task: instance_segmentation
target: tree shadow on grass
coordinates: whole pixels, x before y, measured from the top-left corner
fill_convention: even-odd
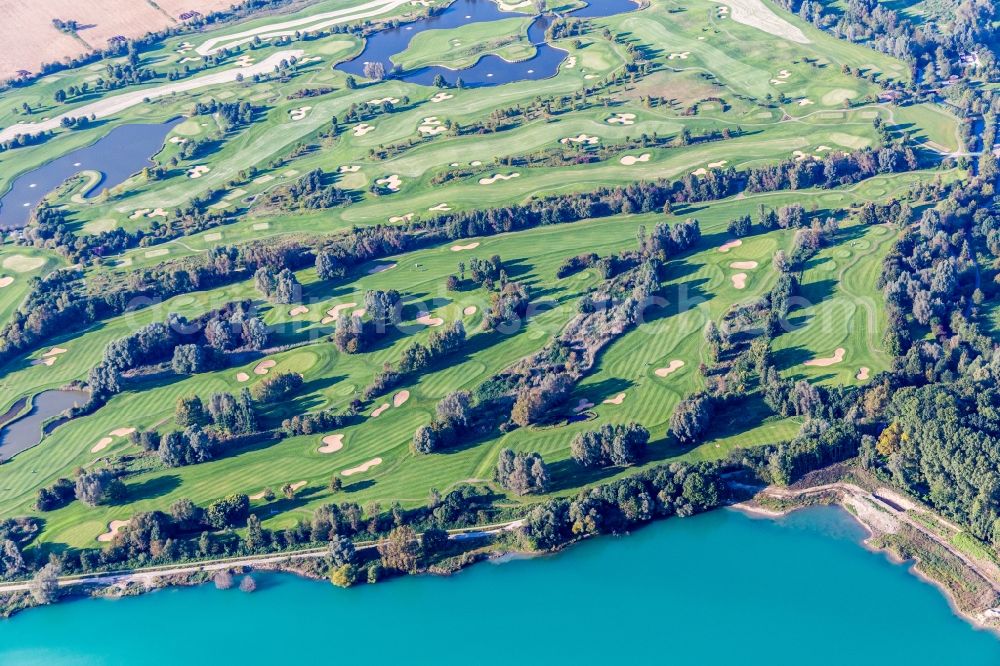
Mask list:
[[[276,499],[264,505],[251,510],[252,513],[263,519],[282,513],[300,508],[312,501],[320,494],[324,491],[324,487],[319,485],[312,485],[301,489],[291,498],[284,497],[279,495]],[[281,492],[280,488],[273,488],[277,494]]]
[[[141,482],[127,485],[127,497],[122,501],[115,504],[122,505],[132,503],[138,501],[161,497],[177,489],[181,483],[180,477],[175,474],[168,474],[151,478]]]
[[[342,490],[346,493],[354,493],[368,489],[372,487],[376,484],[376,480],[371,479],[359,481],[344,486]]]

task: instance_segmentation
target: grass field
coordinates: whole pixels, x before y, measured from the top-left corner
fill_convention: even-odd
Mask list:
[[[875,278],[898,232],[885,226],[861,227],[850,214],[852,205],[903,196],[912,185],[959,174],[937,170],[881,176],[844,188],[745,195],[664,214],[622,215],[483,238],[474,250],[454,252],[449,244],[394,256],[392,270],[324,283],[311,268],[298,272],[308,313],[291,316],[289,307],[266,304],[250,282],[186,294],[54,339],[0,369],[0,412],[23,397],[85,378],[110,342],[174,312],[191,318],[235,299],[254,299],[278,344],[292,347],[273,356],[275,370],[301,372],[306,386],[293,400],[270,408],[268,422],[328,407],[343,408],[413,341],[426,339],[430,330],[414,320],[422,309],[449,322],[461,318],[472,335],[462,353],[405,384],[411,399],[371,418],[382,398],[366,406],[366,419],[342,430],[344,449],[324,455],[319,434],[244,448],[211,462],[168,470],[149,458],[130,462],[127,503],[89,508],[78,502],[46,515],[42,542],[87,547],[115,520],[187,497],[202,505],[222,496],[305,481],[294,499],[254,500],[253,508],[269,527],[289,526],[332,497],[326,486],[331,476],[379,457],[381,463],[349,479],[346,497],[359,502],[423,504],[430,490],[489,480],[501,447],[540,452],[553,470],[554,493],[565,494],[601,480],[634,473],[635,468],[586,471],[570,460],[569,443],[575,434],[603,423],[641,422],[654,434],[643,466],[667,460],[705,460],[791,438],[802,424],[774,416],[756,395],[718,415],[704,443],[681,449],[665,433],[678,401],[703,387],[704,326],[719,321],[730,307],[762,296],[774,285],[773,255],[792,248],[794,231],[757,232],[728,254],[719,252],[730,219],[793,203],[842,221],[836,240],[808,262],[802,277],[804,302],[790,313],[790,329],[773,342],[774,360],[785,376],[833,385],[858,385],[861,367],[873,375],[890,365],[881,343],[886,323]],[[599,19],[581,36],[557,42],[569,55],[554,78],[483,88],[439,90],[391,79],[351,87],[332,65],[359,52],[363,42],[352,33],[292,35],[289,43],[245,44],[210,70],[232,66],[241,54],[259,61],[282,49],[301,48],[309,59],[285,77],[262,76],[163,97],[131,107],[89,129],[63,131],[39,146],[0,153],[0,192],[18,175],[104,135],[112,126],[190,115],[197,100],[248,101],[260,107],[252,124],[224,134],[210,152],[187,160],[170,140],[155,158],[167,171],[158,181],[135,175],[106,196],[82,200],[74,184],[51,197],[70,214],[70,230],[82,235],[120,229],[148,229],[152,222],[137,209],[174,209],[213,191],[210,208],[229,215],[224,226],[105,256],[82,267],[86,278],[125,280],[137,269],[204,253],[216,245],[292,237],[315,239],[356,227],[401,223],[406,216],[429,218],[442,203],[454,211],[504,206],[548,194],[583,191],[729,166],[743,169],[833,150],[851,152],[878,143],[874,118],[952,150],[957,124],[947,113],[925,106],[897,108],[877,103],[878,86],[840,71],[843,64],[905,78],[904,64],[821,32],[785,14],[811,41],[800,45],[718,16],[715,3],[654,0],[642,11]],[[574,315],[580,298],[602,280],[594,270],[557,280],[556,269],[567,257],[590,251],[605,255],[634,247],[638,228],[690,217],[699,219],[704,237],[698,246],[670,263],[663,291],[670,302],[610,345],[570,399],[593,403],[593,419],[502,433],[435,455],[416,455],[409,449],[414,429],[430,421],[437,401],[452,390],[473,387],[549,342]],[[123,437],[96,454],[93,445],[119,427],[169,429],[177,397],[238,390],[259,380],[254,361],[242,367],[136,383],[94,413],[69,422],[0,468],[0,517],[33,514],[36,490],[62,476],[138,453]],[[447,292],[444,282],[460,261],[500,254],[512,278],[530,284],[538,310],[514,335],[483,332],[479,324],[490,295],[485,291]],[[531,18],[515,13],[502,22],[423,32],[396,64],[408,69],[434,64],[464,67],[486,52],[514,59],[530,55],[520,39],[497,48],[496,38],[522,35]],[[368,289],[400,289],[407,300],[405,329],[366,354],[342,355],[327,339],[334,327],[321,321],[334,305],[361,302]],[[200,47],[240,43],[249,34],[270,34],[291,21],[306,32],[349,4],[328,0],[287,15],[264,17],[200,34],[173,37],[141,54],[144,65],[165,74]],[[740,136],[711,142],[609,151],[591,163],[509,167],[504,160],[565,146],[573,136],[597,137],[578,153],[650,138],[738,129]],[[314,168],[336,174],[336,183],[355,196],[351,206],[309,211],[266,210],[256,203]],[[7,322],[28,292],[29,280],[67,262],[50,248],[0,245],[0,278],[14,278],[0,290],[0,317]],[[503,110],[578,95],[576,103],[493,133],[443,133],[427,138],[418,129],[429,116],[467,127]],[[39,117],[65,112],[52,101],[55,89],[96,74],[86,67],[1,94],[0,126],[27,119],[14,110],[27,102]],[[351,122],[335,139],[318,136],[357,104],[395,98],[394,110],[365,121],[375,129],[359,134]],[[218,118],[195,115],[176,127],[171,136],[188,141],[219,134]],[[633,81],[622,75],[633,52],[645,54],[653,71]],[[397,192],[374,194],[370,185],[392,175],[401,181]],[[51,366],[31,364],[53,345],[67,349]],[[377,19],[421,10],[420,5],[389,4]],[[733,262],[758,262],[738,289]],[[843,360],[821,368],[804,362],[829,356],[843,347]],[[680,360],[684,364],[666,377],[654,372]],[[201,164],[211,169],[196,180],[187,171]],[[458,168],[473,174],[439,181]],[[306,88],[321,91],[305,99],[296,94]],[[630,113],[630,124],[610,121]],[[165,77],[140,87],[165,85]]]

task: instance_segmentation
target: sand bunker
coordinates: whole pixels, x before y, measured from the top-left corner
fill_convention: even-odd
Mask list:
[[[707,167],[710,169],[721,168],[728,164],[728,160],[722,160],[720,161],[708,163]]]
[[[340,473],[344,476],[351,476],[358,473],[362,473],[382,463],[382,458],[376,457],[356,467],[344,470]]]
[[[59,347],[53,347],[48,351],[43,354],[43,357],[46,358],[52,357],[67,353],[67,349]]]
[[[618,113],[610,118],[606,119],[606,122],[610,124],[633,125],[635,122],[636,115],[632,113]]]
[[[430,98],[430,102],[434,103],[438,103],[453,98],[452,94],[444,92],[439,92]]]
[[[477,306],[466,306],[463,310],[463,316],[469,316],[474,315],[478,310]]]
[[[800,150],[794,150],[793,153],[794,160],[798,162],[803,161],[812,157],[811,155],[807,154]]]
[[[703,176],[708,174],[708,170],[703,167],[701,167],[692,172],[691,171],[692,175],[699,176]]]
[[[684,51],[686,52],[670,53],[668,57],[669,60],[678,59],[687,59],[691,53],[688,51]]]
[[[383,97],[385,98],[380,98],[369,100],[369,103],[372,104],[379,105],[386,102],[393,104],[397,104],[401,101],[394,97]]]
[[[671,360],[667,367],[654,369],[654,374],[659,377],[666,377],[679,369],[685,365],[684,361],[674,359],[676,360]]]
[[[309,308],[303,305],[299,305],[291,309],[289,313],[292,317],[298,316],[309,312]]]
[[[243,383],[249,380],[250,376],[246,373],[244,372],[240,372],[236,374],[236,378],[238,382]]]
[[[832,357],[813,359],[805,362],[803,365],[815,367],[825,367],[833,365],[842,361],[846,352],[845,348],[837,348]]]
[[[576,56],[569,56],[565,62],[565,68],[572,68],[576,66],[577,60]]]
[[[374,274],[386,271],[396,267],[398,265],[395,263],[391,263],[387,264],[380,264],[375,266],[368,270],[368,274]]]
[[[4,276],[0,278],[0,288],[5,288],[14,282],[14,278],[10,276]]]
[[[805,106],[814,104],[814,102],[807,98],[805,98],[798,101],[798,105],[801,106]]]
[[[454,252],[462,251],[467,250],[471,250],[479,247],[480,243],[478,242],[474,242],[469,244],[463,245],[455,245],[451,246],[450,250]]]
[[[410,397],[410,392],[407,390],[403,390],[393,395],[393,406],[398,407],[402,406]]]
[[[739,261],[730,263],[730,268],[738,270],[749,270],[754,269],[758,267],[758,262],[754,261]]]
[[[263,499],[267,493],[266,489],[250,495],[247,498],[253,501],[257,501]]]
[[[429,211],[438,212],[446,212],[451,210],[451,207],[446,203],[440,203],[440,204],[433,206],[428,209]]]
[[[362,168],[358,165],[343,165],[338,168],[338,173],[352,173],[357,172]]]
[[[43,365],[51,367],[56,361],[56,357],[50,357],[48,358],[36,359],[31,361],[31,365],[36,366]]]
[[[781,69],[783,70],[780,70],[776,77],[777,78],[783,80],[788,78],[791,76],[791,72],[785,69]]]
[[[259,375],[264,375],[268,374],[269,370],[276,366],[276,361],[269,359],[260,362],[253,370],[254,374]]]
[[[387,177],[378,179],[375,181],[377,185],[385,186],[389,191],[398,192],[401,186],[402,182],[398,174],[392,174]]]
[[[620,393],[615,396],[611,398],[603,400],[603,404],[621,405],[626,397],[626,393]]]
[[[209,167],[205,165],[197,165],[187,171],[188,177],[191,178],[199,178],[206,173],[210,171]]]
[[[298,121],[304,119],[308,112],[313,108],[310,106],[304,106],[297,108],[290,111],[290,119],[294,121]]]
[[[391,223],[399,223],[412,221],[415,215],[415,214],[411,212],[401,216],[392,216],[387,219]]]
[[[301,481],[290,484],[290,489],[294,492],[307,485],[307,481]]]
[[[595,136],[590,136],[582,133],[576,137],[567,137],[560,139],[560,143],[564,144],[575,143],[583,143],[591,145],[596,145],[599,141],[599,137]]]
[[[731,276],[731,278],[733,285],[736,289],[743,289],[746,287],[747,273],[738,273]]]
[[[520,176],[519,172],[515,172],[510,174],[495,174],[490,177],[485,177],[478,180],[480,185],[490,185],[500,180],[508,180],[516,178]]]
[[[869,378],[870,369],[867,367],[861,367],[859,371],[856,376],[856,379],[863,381]]]
[[[637,157],[635,156],[624,156],[620,159],[620,163],[626,166],[631,166],[637,163],[642,162],[649,162],[651,155],[648,153],[644,153]]]
[[[98,536],[97,539],[100,542],[111,542],[119,531],[128,525],[130,521],[128,520],[114,520],[109,523],[109,528],[107,532]]]
[[[111,444],[115,440],[111,437],[103,437],[90,449],[91,453],[97,453],[101,451]]]
[[[442,325],[445,321],[441,318],[431,316],[427,311],[422,311],[417,314],[416,322],[427,326],[434,327]]]
[[[832,148],[828,146],[824,145],[821,145],[816,148],[816,152],[823,152],[827,151],[832,150]]]
[[[183,144],[187,142],[187,138],[176,136],[174,136],[169,139],[169,143],[176,144]]]
[[[329,435],[322,438],[322,446],[318,448],[318,452],[326,454],[336,452],[342,449],[344,445],[343,442],[344,434],[335,434],[333,435]]]
[[[577,406],[572,409],[576,413],[580,413],[595,406],[592,402],[582,397],[579,401]]]
[[[371,414],[371,418],[376,418],[391,407],[389,403],[384,403],[374,410]]]
[[[358,137],[363,136],[375,129],[375,127],[366,123],[361,123],[353,128],[353,134]]]
[[[418,131],[422,134],[429,136],[433,136],[447,131],[447,129],[435,115],[431,117],[425,117],[422,122],[418,127]]]
[[[718,250],[720,252],[727,253],[733,248],[741,246],[743,243],[743,241],[739,239],[735,240],[729,241],[719,247]]]
[[[753,27],[773,35],[802,44],[811,42],[800,29],[776,14],[760,0],[726,0],[726,4],[731,8],[730,17],[736,22]]]
[[[136,428],[132,427],[122,427],[111,431],[109,434],[115,437],[124,437],[130,435],[136,431]]]

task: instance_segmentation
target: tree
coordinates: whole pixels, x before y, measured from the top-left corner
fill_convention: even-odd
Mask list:
[[[335,586],[346,588],[352,586],[357,582],[359,575],[358,569],[352,564],[345,564],[335,569],[331,575],[331,581]]]
[[[59,568],[57,564],[50,562],[37,572],[33,578],[29,587],[30,592],[35,602],[41,605],[45,605],[53,603],[58,598],[58,580]]]
[[[384,79],[386,71],[384,64],[378,61],[372,62],[365,62],[363,68],[363,73],[365,77],[374,81],[380,81]]]
[[[687,398],[679,403],[671,417],[670,424],[670,432],[683,444],[691,444],[699,441],[708,429],[713,412],[713,404],[712,399],[707,393],[698,393]]]
[[[445,548],[449,540],[448,534],[445,530],[434,527],[430,527],[420,536],[424,554],[429,555],[439,552]]]
[[[388,569],[411,573],[416,571],[421,554],[421,546],[416,534],[412,527],[405,525],[393,529],[385,540],[379,543],[377,547],[383,566]]]
[[[89,506],[96,506],[102,502],[106,496],[106,492],[110,483],[114,477],[110,470],[101,468],[90,472],[84,471],[76,478],[75,491],[76,497],[81,501]]]
[[[25,562],[20,549],[16,542],[10,539],[2,539],[0,542],[0,576],[5,577],[12,577],[22,572],[25,568]]]
[[[257,587],[255,579],[251,575],[247,575],[242,578],[240,582],[239,589],[243,592],[247,593],[251,593],[255,591]]]
[[[549,478],[548,471],[540,454],[534,453],[514,452],[510,449],[506,448],[501,450],[493,478],[503,487],[519,495],[544,492],[548,488]]]
[[[356,552],[354,544],[349,538],[340,535],[336,535],[330,540],[329,547],[329,552],[331,564],[335,567],[341,567],[348,564],[354,564],[356,560]]]
[[[213,577],[213,581],[217,589],[222,590],[229,590],[233,585],[233,576],[227,571],[218,571]]]
[[[210,504],[206,511],[206,518],[209,524],[217,529],[224,529],[234,527],[244,523],[249,513],[249,497],[245,494],[233,494]]]

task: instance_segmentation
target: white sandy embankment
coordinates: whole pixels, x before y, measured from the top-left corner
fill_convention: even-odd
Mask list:
[[[726,0],[725,4],[732,8],[730,15],[733,21],[759,29],[767,33],[801,44],[811,43],[810,41],[800,29],[775,13],[760,0]]]
[[[0,130],[0,142],[8,141],[20,134],[33,134],[59,128],[64,118],[88,117],[93,116],[98,119],[110,116],[142,103],[147,99],[154,99],[201,88],[235,81],[239,76],[250,78],[257,74],[269,73],[283,60],[301,57],[305,52],[300,49],[292,49],[275,53],[259,63],[243,67],[236,67],[205,75],[152,88],[147,88],[108,97],[58,115],[43,121],[28,123],[17,123]]]
[[[362,473],[382,463],[382,458],[376,457],[356,467],[344,470],[340,473],[344,476],[351,476],[358,473]]]
[[[658,368],[654,370],[654,374],[659,377],[665,377],[673,373],[685,365],[685,361],[674,359],[676,360],[671,360],[667,367]]]
[[[637,163],[644,162],[648,162],[651,157],[651,153],[643,153],[638,156],[630,156],[632,155],[623,156],[620,160],[620,164],[627,166],[632,166]]]
[[[845,348],[837,348],[832,357],[822,358],[816,358],[805,362],[804,365],[814,367],[827,367],[842,362],[846,353]]]

